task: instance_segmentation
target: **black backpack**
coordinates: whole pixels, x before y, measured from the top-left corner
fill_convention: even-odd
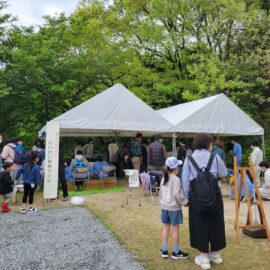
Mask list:
[[[190,185],[191,187],[190,192],[192,192],[192,197],[194,201],[194,207],[198,213],[214,213],[218,211],[217,197],[218,195],[218,180],[210,171],[213,161],[215,157],[215,154],[211,153],[208,163],[206,167],[200,168],[195,161],[192,156],[188,157],[188,158],[196,170],[197,174],[196,179],[192,180]]]

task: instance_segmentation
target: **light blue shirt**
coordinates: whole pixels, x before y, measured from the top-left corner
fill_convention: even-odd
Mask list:
[[[233,150],[233,154],[237,157],[237,161],[239,167],[240,166],[242,161],[242,148],[240,144],[236,143],[234,143]]]
[[[220,156],[223,161],[226,162],[226,158],[225,153],[222,149],[216,146],[214,148],[213,146],[212,153],[214,153]]]
[[[251,181],[248,175],[246,175],[246,180],[248,187],[248,192],[250,196],[253,194],[254,185]],[[242,196],[246,196],[246,192],[244,183],[242,183],[241,196],[242,198]],[[239,172],[238,174],[238,188],[240,188],[241,179],[241,175]],[[235,194],[234,186],[232,190],[231,189],[231,194],[234,198]]]
[[[186,158],[183,166],[182,179],[182,185],[184,194],[187,199],[189,197],[190,183],[191,181],[195,179],[197,175],[197,171],[188,159],[189,158]],[[213,161],[210,171],[215,177],[222,177],[227,175],[227,169],[224,162],[223,161],[218,154],[216,156]],[[199,167],[200,168],[207,167],[208,162],[211,154],[212,153],[206,150],[195,150],[192,156]]]

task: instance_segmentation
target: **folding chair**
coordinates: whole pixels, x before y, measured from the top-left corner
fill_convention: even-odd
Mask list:
[[[102,179],[116,179],[116,167],[114,166],[104,166],[101,171],[102,177]],[[109,176],[103,176],[107,174]]]
[[[149,171],[148,174],[149,176],[147,185],[149,185],[145,188],[147,188],[149,193],[150,193],[152,200],[153,203],[153,193],[154,191],[156,195],[159,195],[160,187],[160,183],[162,179],[164,175],[162,171]],[[158,181],[159,183],[157,183]]]
[[[72,181],[73,187],[74,192],[75,190],[75,188],[76,182],[87,181],[88,183],[90,178],[89,174],[89,170],[88,167],[83,167],[85,168],[75,168],[73,172],[72,173],[73,177]]]
[[[114,166],[104,166],[101,171],[100,178],[102,181],[102,187],[104,190],[104,180],[107,179],[116,179],[116,167]],[[104,175],[108,174],[107,175],[107,176]]]

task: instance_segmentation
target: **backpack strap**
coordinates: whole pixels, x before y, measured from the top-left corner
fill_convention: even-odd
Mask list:
[[[188,160],[190,160],[190,161],[198,173],[200,170],[201,170],[197,164],[192,156],[190,156],[189,155]]]
[[[206,168],[209,172],[210,171],[213,161],[216,155],[213,153],[211,153],[208,163]]]

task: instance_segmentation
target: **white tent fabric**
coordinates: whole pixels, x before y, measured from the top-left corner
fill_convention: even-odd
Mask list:
[[[104,91],[74,108],[52,120],[53,121],[58,121],[60,125],[60,136],[114,136],[133,136],[138,132],[143,132],[143,135],[152,135],[157,133],[166,134],[171,134],[173,131],[173,125],[166,120],[154,110],[122,85],[121,84],[117,84],[112,87]],[[45,126],[39,133],[40,136],[46,129]]]
[[[217,95],[191,102],[185,103],[159,110],[157,112],[175,126],[175,131],[181,133],[195,133],[204,132],[222,135],[264,135],[264,129],[253,120],[224,94]]]

